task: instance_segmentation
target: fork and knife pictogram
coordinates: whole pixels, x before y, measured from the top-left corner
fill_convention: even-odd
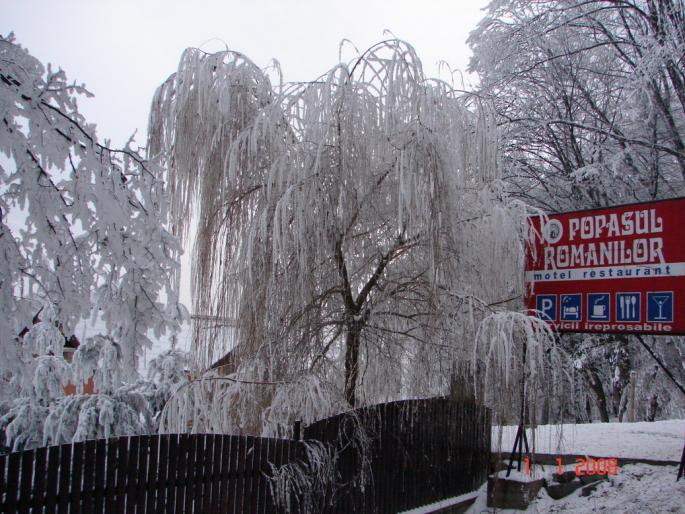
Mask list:
[[[630,296],[620,296],[619,299],[620,315],[622,319],[628,319],[636,317],[636,310],[637,298],[634,294]]]

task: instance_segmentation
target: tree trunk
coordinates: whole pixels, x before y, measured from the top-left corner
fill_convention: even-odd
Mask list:
[[[611,398],[610,402],[611,404],[612,415],[618,417],[620,422],[623,416],[623,411],[625,408],[625,403],[624,399],[626,396],[625,392],[630,383],[631,369],[632,364],[626,345],[625,339],[617,337],[618,347],[614,350],[610,360],[612,367],[612,382],[610,394]]]
[[[476,401],[476,397],[474,383],[474,379],[466,366],[468,366],[468,362],[467,364],[453,369],[450,384],[450,398],[455,401],[468,403]]]
[[[606,396],[603,389],[601,381],[594,369],[584,369],[591,389],[593,391],[600,416],[600,420],[603,422],[609,422],[609,418],[607,406]]]
[[[356,389],[359,367],[359,351],[361,339],[361,328],[358,324],[353,324],[349,327],[346,338],[345,369],[345,397],[348,403],[354,408],[357,406]]]
[[[657,412],[659,405],[658,396],[655,392],[651,397],[648,405],[647,416],[647,421],[651,422],[655,421]]]

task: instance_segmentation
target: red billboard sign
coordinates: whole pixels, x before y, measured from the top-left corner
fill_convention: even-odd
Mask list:
[[[535,311],[537,316],[550,322],[559,332],[600,332],[668,334],[685,334],[685,278],[685,199],[668,200],[552,215],[542,225],[539,217],[529,219],[536,235],[528,245],[526,263],[526,300],[528,308]]]

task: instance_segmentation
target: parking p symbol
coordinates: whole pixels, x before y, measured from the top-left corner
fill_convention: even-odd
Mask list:
[[[537,316],[541,319],[548,321],[555,321],[557,316],[556,317],[557,307],[557,295],[538,295],[536,298],[536,304]]]

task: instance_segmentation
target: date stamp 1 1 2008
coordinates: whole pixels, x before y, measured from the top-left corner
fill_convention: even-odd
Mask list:
[[[619,471],[619,466],[616,458],[576,458],[575,472],[576,476],[611,475],[618,475]],[[562,457],[559,456],[555,458],[557,465],[557,472],[560,476],[564,470]],[[531,474],[529,457],[524,457],[525,469],[525,473],[528,477]]]

